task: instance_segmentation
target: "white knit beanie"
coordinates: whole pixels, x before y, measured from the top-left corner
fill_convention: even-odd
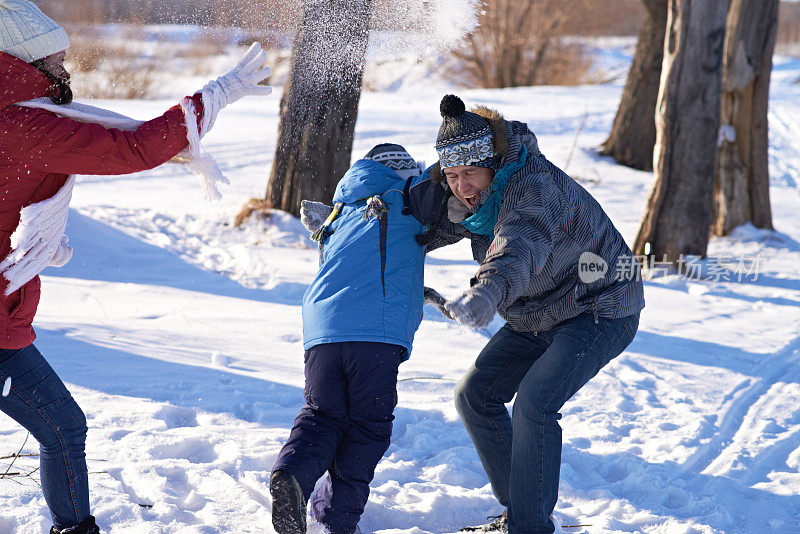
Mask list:
[[[67,49],[70,43],[65,30],[54,21],[48,17],[32,2],[28,0],[0,0],[0,51],[7,53],[29,63]]]

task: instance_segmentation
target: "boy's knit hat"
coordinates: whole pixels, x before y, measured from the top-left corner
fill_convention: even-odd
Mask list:
[[[406,179],[420,175],[422,171],[422,163],[414,160],[408,153],[404,147],[398,144],[388,143],[384,143],[375,146],[365,155],[363,159],[368,159],[383,164],[395,171],[401,178]]]
[[[38,60],[67,49],[70,43],[65,30],[41,11],[34,3],[28,0],[0,0],[0,51],[10,54],[28,63]]]
[[[501,157],[495,154],[492,130],[487,120],[477,114],[467,111],[463,102],[460,98],[454,95],[445,95],[440,104],[440,110],[443,120],[439,130],[435,147],[439,156],[442,169],[458,166],[473,166],[486,167],[497,170],[500,165]]]

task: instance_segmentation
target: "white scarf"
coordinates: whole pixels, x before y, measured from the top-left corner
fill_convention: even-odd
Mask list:
[[[69,176],[65,184],[52,198],[24,207],[20,212],[20,222],[11,237],[12,250],[0,264],[0,273],[9,283],[4,292],[7,297],[36,276],[47,266],[61,267],[67,263],[73,254],[65,232],[69,206],[75,181],[75,176]],[[220,200],[219,183],[229,183],[212,157],[202,152],[200,145],[201,133],[198,129],[195,109],[191,99],[187,97],[181,101],[187,132],[188,146],[170,162],[184,165],[191,171],[201,176],[201,186],[204,197],[208,200]],[[56,105],[46,98],[40,98],[16,104],[21,106],[44,109],[80,122],[100,124],[105,127],[129,131],[135,131],[143,122],[108,110],[74,102],[66,106]],[[208,132],[220,107],[213,94],[202,94],[205,110],[202,133]]]
[[[68,262],[72,254],[65,231],[70,200],[75,180],[75,176],[69,176],[68,180],[54,196],[23,208],[20,213],[20,222],[11,237],[12,250],[0,264],[0,272],[10,282],[4,292],[7,297],[36,276],[48,265],[60,267]]]

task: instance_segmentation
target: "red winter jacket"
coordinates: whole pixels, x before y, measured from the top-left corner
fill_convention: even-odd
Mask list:
[[[144,123],[136,131],[128,132],[64,118],[44,110],[17,106],[12,104],[47,95],[50,82],[40,71],[14,56],[0,52],[0,262],[10,253],[10,237],[19,223],[20,209],[51,197],[61,188],[70,174],[96,174],[109,175],[126,174],[153,168],[169,160],[188,145],[183,112],[179,106],[175,106],[159,117]],[[0,275],[0,349],[22,348],[33,342],[35,334],[31,325],[38,305],[41,283],[38,276],[10,295],[3,295],[9,282]],[[200,119],[202,115],[202,101],[198,93],[192,99]]]

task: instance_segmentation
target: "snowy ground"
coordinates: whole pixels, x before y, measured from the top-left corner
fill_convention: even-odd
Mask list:
[[[72,390],[89,419],[88,453],[92,508],[103,530],[115,533],[272,533],[267,476],[302,401],[301,297],[316,268],[317,253],[296,219],[280,214],[235,230],[230,221],[246,200],[263,193],[275,142],[279,93],[262,100],[248,99],[223,112],[206,143],[232,181],[221,204],[202,203],[196,178],[173,166],[127,177],[81,177],[76,189],[68,232],[76,254],[65,268],[46,271],[37,328],[39,347]],[[771,165],[776,233],[741,228],[733,238],[713,240],[713,257],[761,257],[758,279],[697,281],[669,275],[648,281],[640,331],[632,345],[565,406],[562,480],[557,512],[566,525],[586,524],[569,532],[614,533],[800,532],[800,336],[800,157],[796,149],[800,131],[800,86],[788,83],[800,78],[798,61],[779,61],[771,104]],[[471,443],[457,418],[452,401],[453,383],[461,377],[487,339],[485,334],[448,322],[428,307],[410,361],[402,365],[393,444],[378,469],[361,527],[365,533],[446,533],[499,512]],[[653,175],[618,167],[594,151],[610,129],[621,89],[619,85],[583,87],[461,91],[468,104],[488,104],[533,127],[548,158],[564,167],[579,124],[584,123],[567,171],[585,184],[607,210],[630,243],[634,237]],[[415,156],[432,162],[441,91],[416,89],[363,95],[353,155],[361,156],[377,141],[402,142]],[[0,533],[37,534],[49,527],[50,520],[34,474],[0,481]],[[451,296],[465,287],[475,268],[465,244],[435,252],[427,260],[426,283]],[[101,103],[141,119],[158,114],[174,101],[132,101]],[[18,451],[27,435],[7,417],[0,417],[0,456]],[[16,461],[14,471],[29,472],[36,467],[35,457]],[[37,452],[29,439],[22,452]]]

